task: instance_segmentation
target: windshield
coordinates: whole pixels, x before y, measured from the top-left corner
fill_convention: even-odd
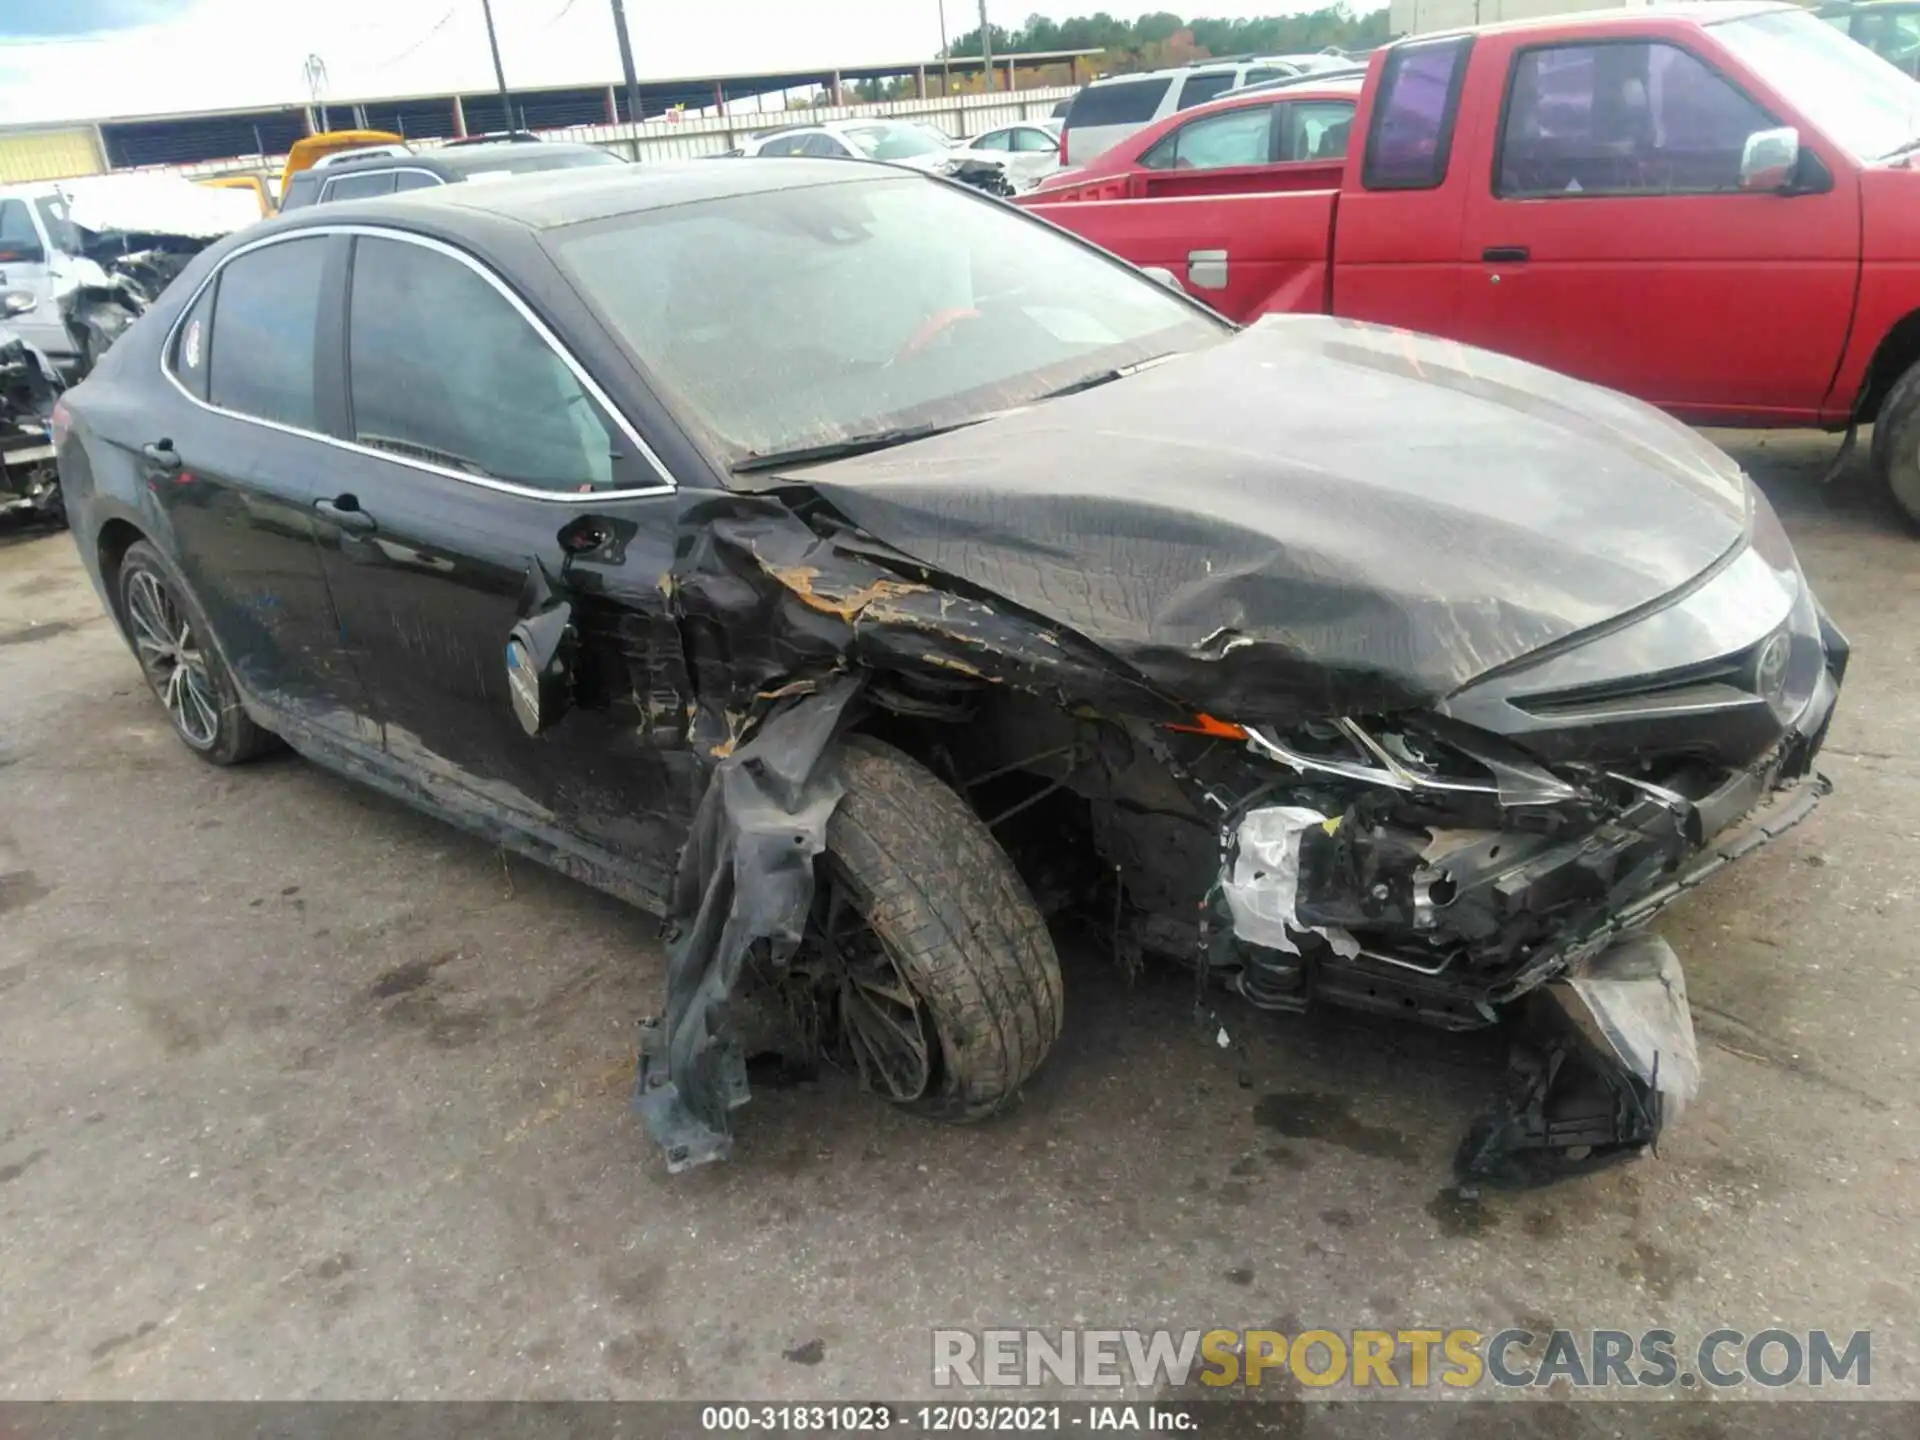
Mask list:
[[[781,189],[626,215],[560,230],[553,242],[557,260],[684,418],[705,433],[728,463],[900,429],[963,423],[1109,371],[1217,343],[1231,329],[1136,272],[1006,207],[954,186],[904,176]]]
[[[1767,12],[1712,25],[1713,35],[1838,145],[1862,162],[1883,157],[1920,136],[1920,84],[1869,50],[1803,11]]]
[[[927,128],[908,123],[849,127],[842,132],[843,138],[865,157],[885,161],[908,159],[942,152],[951,146]]]

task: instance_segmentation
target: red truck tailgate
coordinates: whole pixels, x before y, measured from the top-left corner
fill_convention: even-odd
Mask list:
[[[1237,322],[1272,312],[1319,312],[1327,309],[1329,265],[1338,192],[1330,189],[1277,193],[1027,204],[1023,207],[1143,267],[1156,266],[1172,271],[1192,294]]]

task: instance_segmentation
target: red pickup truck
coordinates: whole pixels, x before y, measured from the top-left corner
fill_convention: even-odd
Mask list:
[[[1920,140],[1920,84],[1799,7],[1721,2],[1557,17],[1401,41],[1375,54],[1359,92],[1316,83],[1228,99],[1174,116],[1021,203],[1137,264],[1167,268],[1193,293],[1234,319],[1312,310],[1419,330],[1515,355],[1635,395],[1695,424],[1845,428],[1875,421],[1873,459],[1905,514],[1920,523]],[[1264,156],[1233,151],[1214,117],[1262,103],[1276,107]],[[1327,126],[1339,101],[1358,102],[1348,132]]]

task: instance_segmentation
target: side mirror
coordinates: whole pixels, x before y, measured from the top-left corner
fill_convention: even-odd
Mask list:
[[[0,317],[9,318],[29,313],[37,307],[37,299],[31,292],[20,290],[12,290],[0,295]],[[0,283],[5,278],[0,275]]]
[[[1745,141],[1739,169],[1738,188],[1745,192],[1778,193],[1790,189],[1799,167],[1801,138],[1793,127],[1782,127],[1749,134]]]
[[[1184,294],[1184,288],[1175,273],[1164,267],[1150,266],[1142,268],[1141,273],[1177,292]]]

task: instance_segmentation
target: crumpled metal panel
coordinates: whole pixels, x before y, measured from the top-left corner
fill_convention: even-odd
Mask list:
[[[736,485],[807,484],[867,533],[976,592],[996,596],[1102,648],[1163,691],[1226,718],[1272,721],[1425,705],[1498,666],[1659,599],[1711,566],[1746,534],[1747,481],[1712,445],[1650,407],[1519,362],[1439,339],[1320,317],[1275,317],[1226,342],[1112,383],[913,444],[777,476],[739,477]]]

